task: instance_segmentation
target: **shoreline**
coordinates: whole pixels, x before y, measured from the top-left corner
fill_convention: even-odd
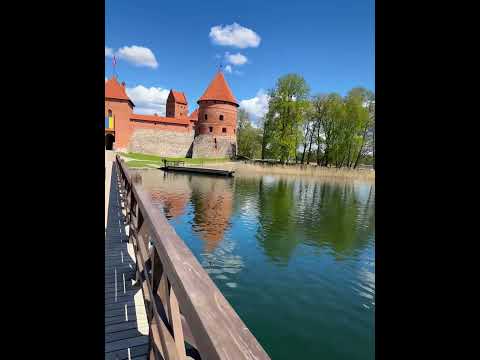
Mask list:
[[[217,159],[206,160],[205,162],[200,160],[200,163],[186,163],[185,165],[191,167],[201,167],[233,171],[237,174],[242,176],[257,175],[281,175],[343,180],[354,181],[358,181],[375,182],[375,170],[371,169],[363,169],[333,168],[321,167],[311,164],[307,165],[295,164],[288,165],[274,164],[258,164],[246,163],[243,161],[233,161]],[[161,158],[155,159],[155,156],[150,156],[146,159],[139,159],[137,155],[129,156],[126,154],[119,154],[126,162],[129,168],[138,170],[153,169],[157,169],[163,165],[163,161]]]
[[[343,169],[320,167],[313,165],[263,165],[239,163],[233,163],[233,169],[237,175],[252,175],[256,174],[267,175],[285,175],[320,178],[359,181],[364,181],[375,182],[375,170],[359,169]]]

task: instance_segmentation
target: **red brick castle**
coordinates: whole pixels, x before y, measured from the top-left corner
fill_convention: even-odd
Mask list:
[[[237,109],[239,105],[220,70],[197,102],[198,108],[189,115],[188,110],[188,103],[184,93],[171,90],[167,99],[165,116],[135,114],[133,110],[135,105],[126,93],[124,81],[120,84],[115,76],[105,82],[105,145],[107,149],[153,154],[168,157],[213,157],[220,158],[236,156],[236,131]]]

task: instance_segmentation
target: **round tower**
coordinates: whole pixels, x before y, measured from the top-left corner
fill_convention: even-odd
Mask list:
[[[219,70],[204,93],[197,102],[199,106],[198,113],[198,120],[195,132],[195,140],[193,148],[193,157],[230,157],[236,155],[236,133],[237,111],[239,105],[224,77],[223,73]]]

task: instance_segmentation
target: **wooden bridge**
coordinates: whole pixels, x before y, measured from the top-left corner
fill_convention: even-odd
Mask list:
[[[111,174],[109,192],[105,247],[105,359],[204,359],[269,359],[267,354],[216,286],[188,248],[175,232],[161,211],[152,204],[148,195],[141,187],[136,185],[123,161],[117,156],[112,164],[110,172],[107,165],[106,178]]]

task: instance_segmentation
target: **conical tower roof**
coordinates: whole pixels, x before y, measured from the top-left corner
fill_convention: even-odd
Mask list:
[[[131,102],[133,105],[133,103],[126,93],[125,86],[122,84],[120,84],[115,76],[111,76],[113,77],[109,79],[105,82],[105,98],[117,99],[122,100],[127,100]]]
[[[236,106],[240,106],[239,105],[230,88],[224,77],[223,72],[218,71],[214,78],[204,93],[197,102],[208,100],[216,100],[228,102],[235,104]]]

